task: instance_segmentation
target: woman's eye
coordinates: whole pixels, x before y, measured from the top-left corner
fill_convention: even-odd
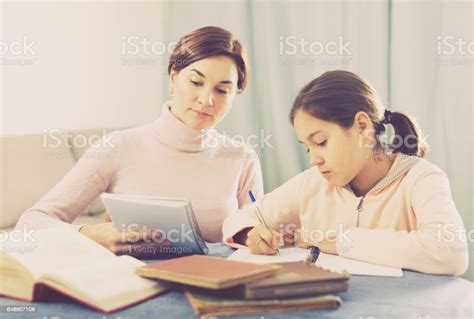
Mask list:
[[[191,80],[191,83],[195,86],[201,86],[204,85],[200,82]]]

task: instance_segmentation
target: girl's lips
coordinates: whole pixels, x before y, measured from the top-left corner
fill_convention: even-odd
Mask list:
[[[327,179],[327,177],[328,179],[331,173],[330,171],[325,171],[327,172],[322,172],[320,173],[324,176],[323,177]]]

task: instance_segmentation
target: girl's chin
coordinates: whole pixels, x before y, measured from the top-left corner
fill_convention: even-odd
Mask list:
[[[342,181],[339,179],[333,177],[335,176],[330,176],[330,177],[326,179],[327,183],[333,186],[340,187],[342,187],[348,184],[350,182]]]

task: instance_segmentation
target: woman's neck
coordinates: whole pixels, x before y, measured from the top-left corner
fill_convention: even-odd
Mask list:
[[[390,170],[395,159],[395,157],[385,153],[384,150],[374,150],[373,155],[369,157],[367,162],[363,169],[359,173],[350,183],[351,188],[357,196],[365,196],[379,181],[385,177]]]
[[[180,151],[191,152],[198,152],[207,150],[219,146],[218,139],[213,129],[195,129],[188,126],[170,111],[171,102],[168,101],[164,103],[160,117],[155,122],[154,127],[161,142]]]

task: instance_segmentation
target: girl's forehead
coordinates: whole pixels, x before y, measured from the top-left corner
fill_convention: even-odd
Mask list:
[[[316,117],[301,109],[296,114],[294,119],[294,123],[295,127],[299,126],[303,128],[310,129],[319,130],[324,131],[331,130],[338,126],[338,125],[332,122],[320,119]]]

